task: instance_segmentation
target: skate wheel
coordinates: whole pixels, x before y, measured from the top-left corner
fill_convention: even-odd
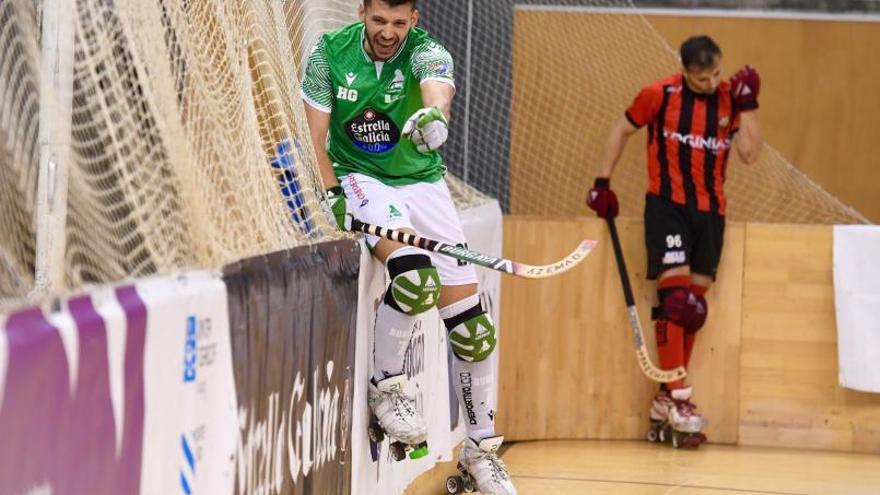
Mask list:
[[[375,443],[380,443],[384,440],[385,436],[384,431],[377,427],[371,425],[368,429],[368,436],[371,441]]]
[[[392,456],[394,460],[399,462],[406,458],[406,453],[404,445],[399,442],[394,442],[390,444],[390,449]]]
[[[671,437],[671,443],[673,447],[677,449],[681,447],[681,438],[679,434],[675,432],[674,431]]]
[[[646,437],[648,442],[654,443],[660,441],[660,434],[656,429],[652,428],[648,430]]]
[[[463,477],[463,483],[464,493],[473,493],[477,490],[475,490],[474,481],[470,478],[469,474],[468,476]]]
[[[446,489],[448,495],[455,495],[459,494],[463,492],[463,484],[459,476],[449,476],[446,481]]]
[[[412,449],[409,454],[409,458],[415,460],[424,457],[428,455],[428,449],[426,443]]]

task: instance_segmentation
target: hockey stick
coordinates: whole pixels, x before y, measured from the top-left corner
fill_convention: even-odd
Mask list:
[[[607,221],[611,237],[628,313],[630,326],[632,330],[636,351],[637,360],[643,373],[652,380],[663,383],[667,383],[683,378],[687,375],[686,370],[681,366],[671,370],[663,370],[659,368],[652,362],[644,341],[644,333],[638,315],[631,287],[615,222],[613,218],[608,218]]]
[[[573,252],[559,261],[548,265],[530,265],[509,260],[504,258],[487,255],[472,251],[460,246],[452,245],[389,228],[377,226],[361,222],[355,219],[351,219],[351,225],[349,230],[373,235],[406,244],[505,273],[525,278],[534,279],[546,278],[564,273],[583,261],[597,243],[592,240],[583,240]]]

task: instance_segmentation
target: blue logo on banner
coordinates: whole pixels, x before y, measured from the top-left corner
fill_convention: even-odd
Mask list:
[[[184,358],[184,383],[191,382],[196,379],[197,340],[197,328],[196,317],[191,315],[187,317],[186,336]]]
[[[309,218],[310,214],[306,206],[298,174],[297,168],[307,167],[307,162],[303,159],[305,153],[298,139],[285,139],[277,144],[275,155],[271,160],[271,167],[276,170],[276,175],[280,189],[293,221],[300,229],[303,234],[314,236],[314,226]]]
[[[196,464],[192,450],[185,435],[181,435],[182,444],[181,445],[186,462],[186,466],[180,471],[180,478],[182,491],[186,495],[192,495],[192,481],[194,477]]]

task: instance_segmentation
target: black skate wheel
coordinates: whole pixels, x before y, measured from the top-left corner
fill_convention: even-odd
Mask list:
[[[368,428],[368,436],[371,441],[375,443],[380,443],[384,440],[385,436],[384,431],[376,425],[370,425]]]
[[[402,443],[398,442],[392,442],[390,446],[391,453],[394,460],[399,462],[406,458],[406,451],[405,447]]]
[[[463,489],[463,484],[459,476],[449,476],[446,481],[446,489],[448,495],[457,495],[462,493]]]
[[[652,428],[648,430],[646,437],[647,441],[654,443],[660,441],[660,434],[657,429]]]
[[[464,493],[474,493],[476,490],[475,483],[471,477],[468,475],[463,478],[463,483]]]

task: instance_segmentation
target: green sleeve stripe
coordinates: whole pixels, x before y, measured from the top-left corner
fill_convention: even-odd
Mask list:
[[[421,82],[428,80],[445,80],[450,82],[454,81],[454,67],[453,60],[450,53],[441,45],[434,41],[429,41],[417,47],[414,51],[411,59],[413,75]]]
[[[324,43],[323,39],[319,39],[308,60],[306,72],[302,82],[302,94],[307,101],[317,108],[329,110],[332,104],[333,93],[329,69],[324,48]]]

